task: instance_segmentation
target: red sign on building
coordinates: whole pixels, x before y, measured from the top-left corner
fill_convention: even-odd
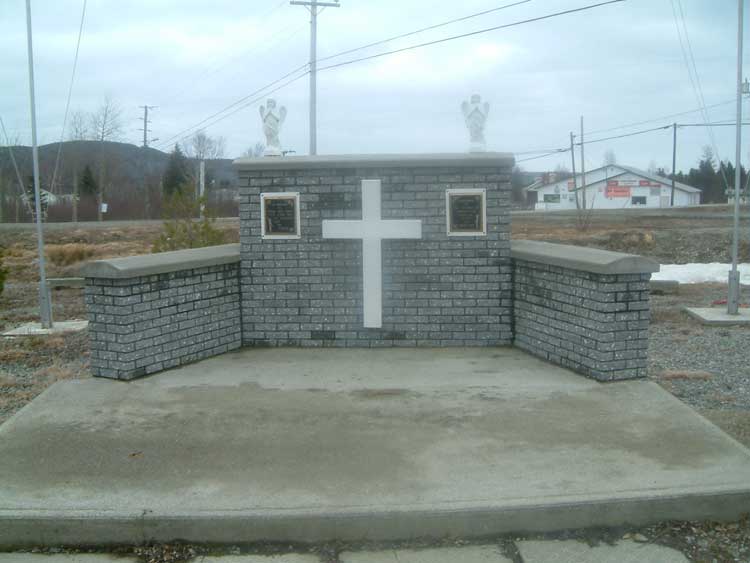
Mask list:
[[[610,198],[629,198],[631,195],[631,187],[622,185],[616,180],[611,180],[607,182],[607,186],[605,192],[605,197]]]

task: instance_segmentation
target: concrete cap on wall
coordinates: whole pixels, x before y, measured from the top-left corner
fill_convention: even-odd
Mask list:
[[[234,166],[242,170],[291,170],[323,168],[333,169],[350,168],[370,168],[387,167],[391,168],[410,167],[491,167],[499,166],[512,167],[515,159],[511,153],[489,152],[481,153],[443,153],[421,154],[389,154],[343,155],[291,156],[275,157],[241,158],[234,161]]]
[[[88,262],[82,269],[82,277],[89,278],[125,279],[214,266],[239,262],[240,258],[239,244],[224,245],[184,250]]]
[[[652,259],[641,256],[591,248],[527,240],[512,240],[511,245],[511,255],[513,259],[522,260],[600,274],[637,274],[659,272],[660,264]]]

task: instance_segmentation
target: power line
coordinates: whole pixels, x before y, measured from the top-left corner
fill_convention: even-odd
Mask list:
[[[371,43],[358,47],[350,49],[318,59],[319,62],[325,61],[358,51],[366,49],[400,39],[456,23],[492,13],[522,4],[530,2],[532,0],[522,0],[513,3],[482,11],[416,30]]]
[[[308,10],[311,16],[310,23],[310,47],[309,70],[310,79],[309,82],[309,155],[317,155],[317,41],[317,19],[320,13],[327,7],[340,7],[339,0],[334,0],[334,2],[328,2],[317,0],[291,0],[290,5],[302,5]],[[322,6],[323,10],[317,11]]]
[[[307,62],[281,77],[241,98],[217,112],[211,115],[194,125],[184,129],[178,133],[168,138],[158,145],[164,147],[170,145],[172,140],[180,138],[181,139],[186,137],[179,137],[185,133],[191,132],[198,129],[212,119],[230,110],[256,95],[281,82],[299,72],[307,67]],[[301,75],[286,84],[289,84],[307,75],[307,70]],[[233,115],[235,111],[226,116]],[[245,104],[240,109],[247,107]],[[212,123],[220,121],[221,119]]]
[[[230,108],[237,105],[239,101],[232,104],[223,110],[214,114],[195,125],[184,130],[176,135],[172,136],[164,143],[160,144],[161,148],[168,146],[174,138],[178,142],[187,138],[195,131],[200,128],[207,128],[233,115],[251,105],[261,100],[265,97],[305,77],[309,72],[305,72],[291,79],[268,91],[266,91],[269,87],[292,75],[294,73],[289,73],[283,77],[254,92],[253,94],[264,93],[257,97],[248,101],[239,107],[209,123],[205,123],[213,117],[219,116]],[[245,102],[252,94],[241,99]],[[180,136],[180,134],[188,132],[185,136]],[[299,68],[306,68],[306,64]]]
[[[317,70],[325,70],[352,64],[401,52],[433,45],[490,32],[545,20],[561,16],[593,9],[599,7],[626,1],[624,0],[609,0],[607,1],[536,17],[458,35],[444,38],[390,51],[380,53],[323,67]],[[166,147],[175,139],[179,138],[182,134],[199,128],[214,118],[241,104],[253,96],[293,75],[306,67],[305,64],[262,88],[253,92],[206,118],[200,122],[172,136],[160,144],[161,147]],[[249,105],[245,105],[205,126],[207,127],[222,120]],[[285,83],[282,87],[302,78],[308,73],[307,72]],[[281,88],[275,88],[274,92]]]
[[[256,43],[252,48],[226,59],[224,63],[217,66],[212,65],[196,76],[191,78],[190,84],[183,88],[175,91],[171,96],[159,102],[164,106],[173,103],[183,98],[186,93],[193,93],[195,84],[218,73],[240,57],[247,57],[251,55],[257,56],[265,53],[271,50],[276,46],[296,36],[305,25],[297,26],[289,25],[278,31],[263,39],[263,45],[259,47]],[[289,29],[292,32],[282,37],[278,37]],[[286,0],[282,1],[286,4]]]
[[[700,107],[692,110],[665,115],[658,117],[608,128],[591,131],[589,134],[605,133],[619,129],[624,129],[637,126],[682,116],[703,111],[704,108]],[[727,101],[721,102],[707,106],[706,109],[718,107],[735,103],[735,100],[729,100]]]
[[[530,157],[522,159],[516,160],[516,163],[524,162],[544,158],[555,155],[559,154],[563,154],[571,151],[571,148],[561,148],[538,156]]]
[[[327,70],[381,57],[416,49],[443,43],[455,40],[478,35],[490,32],[545,20],[560,16],[589,10],[607,5],[623,2],[626,0],[609,0],[607,1],[537,17],[474,31],[454,36],[439,39],[385,52],[346,61],[322,67],[318,71]]]
[[[87,0],[83,0],[82,9],[78,35],[75,52],[74,60],[65,108],[63,124],[54,168],[49,192],[53,193],[62,152],[62,145],[66,128],[70,105],[77,67],[86,11]]]
[[[714,152],[721,164],[722,160],[718,148],[713,130],[709,123],[709,116],[707,111],[700,80],[695,60],[682,6],[681,0],[676,0],[682,25],[682,28],[685,38],[684,44],[680,31],[680,27],[677,14],[675,7],[675,0],[670,0],[684,62],[687,68],[692,87],[698,101],[702,109],[701,115],[708,128],[709,138]],[[728,182],[722,166],[719,164],[719,170],[726,190],[728,190]],[[687,46],[687,51],[685,48],[685,43]]]
[[[629,133],[613,136],[597,139],[585,141],[584,143],[579,142],[574,144],[578,146],[585,144],[590,144],[628,137],[670,128],[672,125],[663,126],[647,129]]]
[[[0,128],[2,131],[12,164],[14,168],[20,191],[22,196],[26,196],[26,189],[16,160],[12,149],[8,135],[1,117],[0,118]],[[28,197],[22,197],[22,199],[26,204],[29,214],[33,216],[33,211]]]

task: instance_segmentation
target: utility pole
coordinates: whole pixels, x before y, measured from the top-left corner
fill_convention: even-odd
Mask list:
[[[580,143],[581,149],[581,159],[582,181],[582,195],[583,209],[586,210],[587,209],[586,196],[586,185],[585,170],[584,133],[584,119],[581,115],[580,122],[580,128],[581,132],[580,135],[581,139]]]
[[[310,106],[309,110],[310,130],[310,155],[317,155],[317,149],[317,53],[317,19],[319,7],[340,7],[338,0],[330,2],[315,0],[291,0],[290,5],[301,5],[306,7],[311,14],[310,57],[310,87],[309,100]]]
[[[734,202],[732,255],[732,267],[728,277],[728,286],[727,311],[729,315],[739,315],[740,290],[740,275],[738,269],[739,247],[739,227],[741,180],[741,136],[742,114],[742,95],[743,91],[742,74],[744,10],[744,0],[738,0],[738,29],[737,62],[736,103],[736,140]]]
[[[200,218],[203,219],[204,217],[205,207],[204,203],[202,199],[205,193],[205,160],[201,158],[199,165],[199,192]]]
[[[676,177],[676,162],[677,140],[677,126],[676,121],[673,125],[673,148],[672,169],[671,188],[670,207],[674,207],[675,203],[675,193],[676,187],[675,188]]]
[[[148,116],[149,109],[154,109],[159,106],[154,106],[144,105],[139,107],[144,109],[144,117],[142,118],[143,124],[142,130],[143,134],[143,148],[148,148],[148,133],[151,132],[148,128],[148,124],[150,123]]]
[[[576,204],[576,208],[580,208],[577,189],[576,164],[575,166],[574,136],[573,132],[570,132],[570,144],[572,164],[572,170],[574,186],[574,191]]]
[[[153,106],[145,105],[139,107],[143,108],[144,112],[143,120],[143,145],[144,153],[142,161],[143,177],[144,209],[144,214],[146,219],[150,219],[150,192],[147,180],[147,158],[148,154],[146,150],[148,147],[148,133],[151,132],[148,128],[150,121],[148,118],[149,109],[154,109],[159,106]]]
[[[52,329],[52,315],[50,299],[46,276],[45,252],[42,223],[40,182],[35,99],[32,29],[31,0],[26,0],[27,42],[29,77],[30,105],[32,142],[33,171],[37,241],[39,260],[39,269],[40,273],[39,292],[41,324],[44,329]]]

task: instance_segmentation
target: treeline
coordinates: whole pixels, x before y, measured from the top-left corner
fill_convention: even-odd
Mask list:
[[[687,173],[679,172],[675,175],[675,180],[697,188],[702,191],[702,203],[726,203],[728,198],[733,196],[736,170],[735,166],[729,161],[721,162],[717,165],[711,147],[705,147],[697,168],[691,168]],[[747,193],[747,182],[748,178],[746,169],[741,165],[740,175],[741,191]]]

